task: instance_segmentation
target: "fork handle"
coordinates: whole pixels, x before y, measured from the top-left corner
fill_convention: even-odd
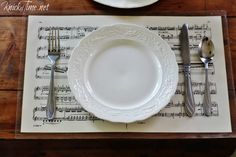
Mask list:
[[[53,119],[55,115],[55,99],[54,84],[54,76],[55,62],[53,62],[51,66],[51,73],[50,82],[49,91],[47,103],[46,110],[46,115],[49,120]]]

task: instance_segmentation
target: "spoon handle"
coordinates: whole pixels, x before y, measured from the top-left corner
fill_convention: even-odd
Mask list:
[[[210,86],[208,78],[208,63],[206,63],[205,66],[205,92],[203,102],[203,110],[206,116],[210,116],[211,114],[211,108],[212,106],[210,92]]]

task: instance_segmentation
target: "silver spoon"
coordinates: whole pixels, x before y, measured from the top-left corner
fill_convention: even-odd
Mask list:
[[[208,77],[208,64],[212,61],[214,54],[214,45],[212,41],[207,37],[204,37],[200,43],[198,48],[198,52],[201,60],[205,65],[205,92],[203,102],[203,110],[206,116],[210,116],[211,114],[211,110],[212,104],[210,94],[210,87]]]

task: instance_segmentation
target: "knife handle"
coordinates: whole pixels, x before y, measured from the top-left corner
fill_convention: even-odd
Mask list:
[[[185,85],[185,110],[188,116],[191,117],[194,115],[195,109],[195,104],[194,97],[192,89],[192,85],[191,76],[190,69],[190,65],[185,65],[184,68]]]

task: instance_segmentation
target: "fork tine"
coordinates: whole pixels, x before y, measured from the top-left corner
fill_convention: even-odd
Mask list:
[[[52,28],[51,33],[52,31],[52,37],[51,41],[52,45],[52,51],[56,50],[55,49],[54,40],[55,40],[55,36]]]
[[[48,52],[52,51],[51,50],[51,30],[50,30],[48,38]]]
[[[57,36],[56,29],[54,29],[54,36],[55,34],[54,39],[55,46],[54,50],[56,53],[58,49],[57,40]]]
[[[59,29],[57,31],[58,43],[58,47],[57,52],[60,52],[60,42]]]

